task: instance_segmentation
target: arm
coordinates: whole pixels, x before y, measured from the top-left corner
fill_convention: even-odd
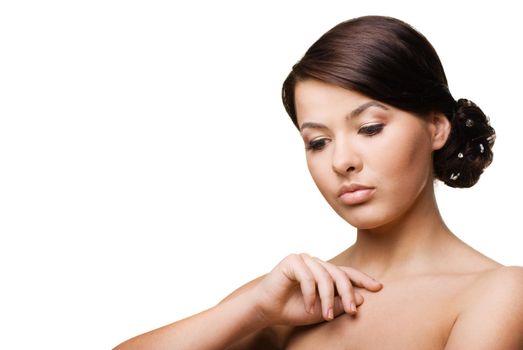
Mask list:
[[[114,350],[134,350],[143,349],[152,350],[175,349],[205,350],[226,349],[234,350],[259,348],[264,341],[266,345],[263,350],[280,347],[291,328],[288,326],[315,324],[322,321],[328,321],[344,312],[355,314],[357,305],[363,304],[363,297],[353,290],[351,281],[358,286],[375,292],[380,290],[382,285],[363,273],[349,267],[337,266],[303,254],[291,254],[280,262],[270,273],[244,285],[215,306],[198,314],[133,338],[117,346]],[[355,304],[352,309],[351,303]]]
[[[238,339],[260,330],[267,326],[265,319],[260,315],[255,307],[253,295],[248,291],[242,291],[211,308],[195,315],[133,338],[117,346],[114,350],[123,350],[146,349],[152,350],[169,349],[197,349],[201,350],[224,349]]]
[[[477,284],[467,297],[470,302],[458,317],[451,331],[445,350],[471,349],[480,350],[523,350],[523,267],[512,266],[510,267],[502,267],[490,273]]]
[[[254,332],[247,336],[235,342],[225,350],[242,350],[246,349],[253,350],[273,350],[282,349],[286,339],[294,327],[292,326],[287,326],[282,325],[278,326],[269,326]],[[251,289],[263,279],[267,275],[262,275],[239,288],[223,299],[220,303],[224,303],[232,298],[245,291]]]

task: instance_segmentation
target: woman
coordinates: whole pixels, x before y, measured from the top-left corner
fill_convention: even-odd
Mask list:
[[[324,198],[342,218],[357,228],[357,241],[328,262],[303,254],[290,254],[269,273],[242,286],[213,308],[124,342],[116,349],[494,349],[523,349],[523,268],[504,266],[469,247],[448,229],[439,212],[434,193],[434,179],[453,187],[472,187],[491,161],[495,134],[487,118],[476,104],[466,99],[455,100],[451,94],[438,56],[426,38],[404,22],[389,17],[367,16],[340,23],[322,36],[293,68],[283,85],[282,95],[285,108],[304,140],[308,169]]]

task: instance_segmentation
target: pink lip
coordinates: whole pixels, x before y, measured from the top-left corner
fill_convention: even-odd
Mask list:
[[[348,186],[342,186],[338,192],[338,196],[342,203],[349,205],[353,205],[362,203],[370,199],[375,192],[375,188],[357,184],[351,184]]]

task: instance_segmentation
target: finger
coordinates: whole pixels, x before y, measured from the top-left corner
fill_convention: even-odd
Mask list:
[[[340,296],[335,296],[333,300],[333,318],[335,318],[339,316],[340,315],[345,313],[344,307]],[[314,314],[320,314],[323,312],[321,303],[316,303],[314,307]],[[329,321],[331,320],[326,320]]]
[[[364,301],[364,297],[359,293],[355,291],[355,294],[356,306],[360,306]]]
[[[337,317],[342,314],[346,312],[345,311],[343,303],[341,297],[337,296],[334,299],[334,317]]]
[[[307,254],[300,254],[300,255],[311,271],[317,283],[318,292],[321,300],[322,314],[325,320],[332,320],[334,317],[334,293],[333,280],[331,276],[327,270],[320,264],[315,261]]]
[[[350,267],[344,266],[339,266],[337,267],[346,272],[352,282],[352,284],[365,289],[372,291],[379,291],[383,286],[382,284],[366,274],[360,271]]]
[[[316,294],[316,281],[313,274],[300,256],[294,253],[291,257],[291,263],[289,267],[291,276],[288,277],[299,282],[302,295],[303,295],[305,309],[308,313],[312,313],[315,304]]]
[[[346,313],[345,309],[340,296],[335,296],[334,301],[334,316],[335,318],[339,316],[341,314]],[[355,291],[356,299],[356,306],[358,307],[362,304],[363,304],[364,300],[363,296],[359,293]],[[352,314],[350,315],[356,315],[356,313]],[[319,313],[322,310],[318,310]]]
[[[313,258],[326,269],[335,281],[338,294],[342,299],[343,306],[346,313],[352,314],[356,313],[356,299],[352,285],[348,276],[344,271],[340,269],[336,266],[330,263],[321,260],[317,258]]]

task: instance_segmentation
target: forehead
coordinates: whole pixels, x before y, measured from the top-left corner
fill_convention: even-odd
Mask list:
[[[332,110],[354,108],[364,103],[372,100],[372,99],[360,93],[343,88],[335,85],[312,79],[308,79],[297,83],[295,87],[295,108],[298,121],[302,120],[307,117],[319,117],[323,114],[331,114]]]
[[[384,110],[394,109],[385,103],[372,99],[360,93],[330,84],[316,80],[309,79],[304,81],[298,82],[295,89],[295,107],[298,124],[300,125],[305,122],[324,120],[331,118],[337,119],[341,116],[348,118],[356,117],[370,107],[378,107]]]

